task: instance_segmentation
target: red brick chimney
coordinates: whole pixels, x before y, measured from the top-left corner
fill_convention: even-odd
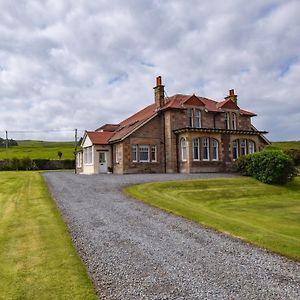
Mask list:
[[[157,76],[159,77],[156,77],[156,86],[154,88],[154,96],[155,100],[156,108],[159,109],[164,106],[165,103],[164,98],[164,85],[162,85],[162,81],[161,76]]]
[[[235,103],[237,103],[237,96],[234,91],[234,89],[230,89],[232,90],[229,90],[229,95],[225,97],[226,100],[230,99],[231,100]]]

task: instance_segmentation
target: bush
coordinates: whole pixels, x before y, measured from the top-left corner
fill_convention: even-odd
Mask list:
[[[291,157],[294,161],[295,165],[299,166],[300,164],[300,150],[298,149],[288,149],[290,150],[285,150],[284,153],[285,153]]]
[[[246,175],[251,176],[265,183],[272,184],[284,184],[291,180],[296,173],[293,160],[286,154],[281,151],[271,150],[273,151],[265,151],[259,152],[245,156],[240,157],[235,164],[236,168],[243,174]]]

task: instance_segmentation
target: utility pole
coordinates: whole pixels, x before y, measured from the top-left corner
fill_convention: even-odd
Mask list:
[[[8,134],[7,129],[5,132],[5,136],[6,140],[5,141],[6,155],[6,159],[8,159]]]
[[[75,163],[75,175],[76,173],[76,164],[77,164],[76,160],[77,154],[77,129],[76,127],[74,134],[75,132],[75,145],[74,149]]]

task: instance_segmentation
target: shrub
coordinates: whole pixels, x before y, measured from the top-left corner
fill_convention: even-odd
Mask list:
[[[284,153],[285,153],[291,157],[294,161],[295,165],[298,165],[299,167],[300,163],[300,150],[298,149],[287,149],[289,150],[285,150]]]
[[[293,160],[286,154],[281,151],[272,150],[270,151],[265,151],[259,152],[249,155],[240,157],[235,164],[238,169],[242,174],[251,176],[265,183],[272,184],[284,184],[291,180],[296,173]]]

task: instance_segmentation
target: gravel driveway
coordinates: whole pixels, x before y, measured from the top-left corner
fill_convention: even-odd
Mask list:
[[[288,259],[269,253],[175,216],[166,213],[125,196],[121,191],[124,186],[130,184],[153,181],[230,176],[225,174],[170,175],[164,174],[126,175],[104,175],[86,176],[69,173],[45,173],[44,176],[49,186],[50,190],[68,225],[71,235],[80,255],[85,263],[101,299],[221,299],[300,299],[300,265]]]

